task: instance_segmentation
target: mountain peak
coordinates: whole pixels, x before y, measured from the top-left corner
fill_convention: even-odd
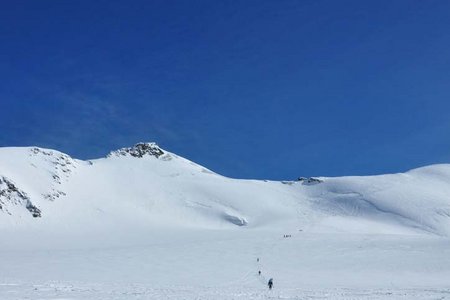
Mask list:
[[[153,156],[157,158],[159,158],[167,153],[161,149],[156,143],[152,142],[140,142],[131,147],[122,148],[111,152],[108,156],[108,157],[115,156],[130,156],[138,158],[141,158],[148,155],[149,156]]]

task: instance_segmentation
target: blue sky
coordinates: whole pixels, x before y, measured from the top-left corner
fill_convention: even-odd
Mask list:
[[[318,176],[361,175],[403,171],[432,163],[450,163],[450,1],[445,1],[212,1],[12,1],[4,2],[0,11],[0,110],[0,146],[38,146],[57,149],[82,159],[102,157],[111,150],[141,141],[156,141],[164,148],[228,176],[244,178],[293,179],[299,176]]]

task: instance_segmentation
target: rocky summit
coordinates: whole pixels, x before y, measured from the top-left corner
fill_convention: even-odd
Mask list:
[[[150,143],[145,143],[141,142],[136,144],[132,147],[122,148],[117,150],[110,153],[109,156],[130,156],[134,157],[141,158],[147,155],[156,157],[158,158],[164,155],[165,153],[157,144],[152,142]]]

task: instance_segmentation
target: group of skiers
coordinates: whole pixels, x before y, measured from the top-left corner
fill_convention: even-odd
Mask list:
[[[271,290],[273,287],[273,278],[270,278],[267,284],[269,289]],[[284,233],[283,238],[290,238],[292,237],[291,234],[285,234]],[[258,256],[257,260],[258,264],[260,262],[260,258]],[[259,276],[261,276],[261,270],[259,270],[258,273]],[[301,229],[298,231],[302,231]]]
[[[273,285],[273,278],[270,278],[267,284],[270,290],[272,289]],[[261,274],[261,270],[259,270],[258,273],[259,277]],[[259,260],[261,259],[257,258],[257,262],[261,261]]]

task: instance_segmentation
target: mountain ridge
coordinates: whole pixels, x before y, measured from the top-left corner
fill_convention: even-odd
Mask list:
[[[0,147],[0,227],[6,230],[12,226],[27,226],[31,228],[45,228],[63,224],[69,228],[79,228],[81,220],[93,228],[100,227],[140,224],[147,229],[163,226],[202,228],[267,228],[271,226],[279,226],[349,232],[355,231],[354,222],[360,225],[370,223],[365,230],[372,232],[390,232],[429,233],[448,236],[450,221],[450,202],[447,196],[450,192],[450,164],[441,164],[418,168],[403,173],[367,176],[323,177],[309,178],[301,177],[296,181],[243,180],[224,177],[204,167],[161,148],[155,143],[138,143],[133,146],[112,151],[106,157],[87,161],[75,159],[56,150],[33,147]]]

